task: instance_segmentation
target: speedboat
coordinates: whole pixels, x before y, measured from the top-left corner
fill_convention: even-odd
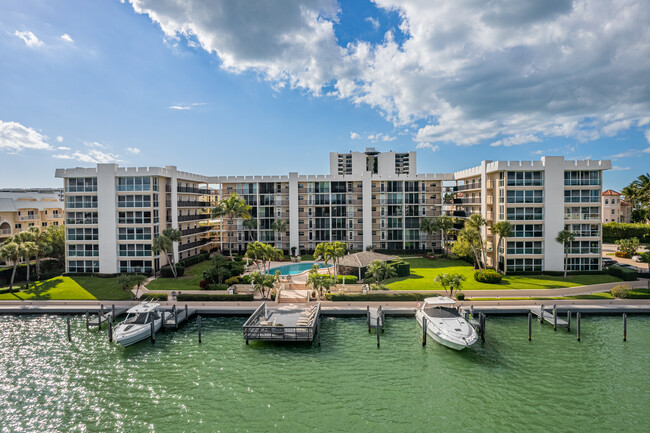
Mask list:
[[[162,327],[162,314],[166,314],[166,318],[172,314],[168,312],[160,312],[158,308],[160,304],[147,302],[142,302],[128,310],[126,319],[115,326],[113,333],[114,341],[124,346],[128,346],[137,342],[151,337],[151,324],[153,321],[155,333]]]
[[[478,340],[478,336],[474,328],[461,315],[455,307],[457,302],[447,297],[438,296],[425,299],[423,303],[416,312],[416,319],[422,327],[423,318],[426,318],[427,328],[427,334],[437,342],[447,347],[457,350],[461,350],[471,346]]]

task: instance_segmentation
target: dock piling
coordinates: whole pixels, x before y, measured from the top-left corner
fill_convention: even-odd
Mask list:
[[[98,330],[101,330],[103,315],[104,317],[104,305],[102,304],[100,304],[100,311],[98,317]]]
[[[556,331],[557,331],[557,312],[556,305],[554,305],[553,308],[553,330]]]
[[[568,332],[570,332],[571,322],[571,312],[569,309],[567,312],[567,328]]]
[[[154,321],[152,321],[150,322],[151,340],[152,344],[155,343],[155,332]]]
[[[89,311],[87,311],[85,313],[86,325],[87,331],[89,328]]]
[[[427,334],[427,319],[428,318],[424,317],[422,319],[422,345],[423,347],[426,346]]]
[[[627,314],[625,313],[623,313],[623,339],[624,343],[626,341],[627,327]]]
[[[115,304],[112,304],[111,309],[111,318],[114,322],[115,316]]]
[[[185,320],[188,320],[189,318],[189,313],[188,306],[189,305],[185,304]]]
[[[321,345],[321,326],[320,313],[317,319],[317,326],[316,330],[317,334],[317,344],[319,348]]]
[[[544,322],[544,306],[545,305],[541,304],[540,309],[540,316],[539,320],[542,325]]]
[[[109,343],[112,343],[113,341],[113,322],[112,318],[109,318],[108,323],[108,331]]]
[[[69,343],[71,340],[71,327],[70,316],[68,315],[66,316],[67,328],[67,336]]]
[[[528,341],[531,341],[532,339],[532,314],[530,311],[528,314]]]
[[[370,334],[371,330],[371,322],[370,315],[369,306],[367,306],[367,319],[368,331]]]
[[[197,318],[198,334],[198,341],[200,345],[202,340],[201,337],[201,317],[200,314]]]
[[[581,314],[582,313],[578,312],[576,317],[577,325],[577,341],[580,341],[581,339],[580,330],[581,332],[581,324],[580,326],[581,320]]]
[[[480,313],[480,326],[481,338],[482,342],[485,342],[485,327],[486,317],[485,313]]]
[[[380,317],[378,316],[376,320],[376,327],[377,333],[376,331],[377,337],[377,346],[379,349],[380,345],[380,334],[379,330],[380,324]]]
[[[172,307],[172,310],[174,318],[174,326],[176,330],[178,328],[177,311],[176,305],[175,303]]]

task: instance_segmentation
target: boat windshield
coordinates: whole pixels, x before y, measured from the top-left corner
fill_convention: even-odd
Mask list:
[[[461,317],[457,310],[453,308],[437,307],[432,306],[430,307],[426,307],[424,311],[426,315],[431,317],[444,318],[450,318]]]
[[[147,322],[148,313],[139,313],[138,315],[134,317],[131,323],[136,324],[146,324]]]

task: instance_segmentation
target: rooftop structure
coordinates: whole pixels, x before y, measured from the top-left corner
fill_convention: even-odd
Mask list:
[[[57,226],[63,223],[63,210],[62,191],[57,189],[1,189],[0,194],[0,244],[12,236],[32,226],[36,226],[43,229],[51,225]]]

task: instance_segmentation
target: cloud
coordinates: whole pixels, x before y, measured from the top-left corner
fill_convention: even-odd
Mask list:
[[[61,142],[63,141],[63,137],[61,136],[57,136],[56,139],[56,141],[60,143]]]
[[[644,134],[646,139],[648,142],[649,144],[650,142],[650,130],[646,130]]]
[[[94,141],[92,142],[84,141],[84,145],[91,148],[105,148],[106,146],[98,142]]]
[[[378,30],[380,26],[378,19],[372,17],[368,17],[363,21],[369,22],[372,26],[374,30]]]
[[[69,147],[63,146],[60,146],[56,147],[56,150],[61,150],[66,151],[73,150]]]
[[[357,140],[361,138],[361,137],[358,133],[354,132],[350,132],[350,139],[355,140]]]
[[[507,147],[515,145],[527,144],[528,143],[539,142],[542,140],[538,136],[531,134],[519,135],[521,134],[516,134],[516,135],[504,138],[496,141],[490,144],[490,146],[503,146]]]
[[[71,36],[66,33],[65,33],[61,35],[60,38],[65,41],[70,43],[74,43],[74,41],[71,37]]]
[[[381,133],[379,133],[375,134],[370,134],[367,138],[373,142],[381,141],[388,142],[394,141],[396,138],[395,136],[391,136],[387,134]]]
[[[429,149],[434,152],[438,151],[439,149],[439,145],[434,145],[430,143],[422,142],[421,142],[417,144],[416,149]]]
[[[35,34],[30,31],[25,31],[23,32],[19,31],[15,31],[14,35],[18,37],[24,41],[27,46],[31,48],[43,46],[43,42],[38,39]]]
[[[141,152],[139,148],[131,147],[127,147],[126,150],[128,153],[135,154],[139,154]]]
[[[190,110],[195,106],[200,106],[208,104],[204,102],[194,102],[196,103],[186,104],[179,104],[168,107],[169,109],[178,110]]]
[[[45,142],[46,137],[33,129],[25,126],[17,122],[10,121],[6,122],[0,120],[0,150],[5,150],[11,153],[16,153],[25,149],[46,150],[52,150],[51,146]]]
[[[470,145],[486,142],[513,145],[523,137],[564,137],[584,142],[620,133],[635,125],[640,126],[650,110],[650,83],[647,78],[650,68],[650,4],[645,0],[578,0],[528,1],[494,0],[486,3],[473,0],[375,0],[377,8],[398,13],[404,40],[396,41],[389,31],[380,43],[357,41],[340,47],[334,28],[343,13],[336,0],[286,0],[282,2],[253,1],[254,14],[236,2],[223,2],[216,8],[210,0],[129,0],[136,12],[147,16],[160,27],[168,40],[193,44],[219,58],[222,68],[235,74],[250,71],[269,81],[273,89],[298,88],[318,96],[325,94],[373,107],[396,126],[422,121],[414,135],[416,142]]]
[[[54,154],[53,157],[59,159],[71,160],[75,160],[83,162],[96,164],[97,163],[117,163],[122,162],[117,154],[107,153],[96,149],[92,149],[86,152],[76,151],[74,153],[58,154]]]
[[[650,147],[648,147],[644,149],[629,149],[623,152],[613,155],[612,155],[608,158],[613,159],[625,158],[641,156],[645,153],[650,153]]]
[[[614,165],[611,170],[616,171],[624,171],[629,170],[632,168],[630,167],[623,167]]]

